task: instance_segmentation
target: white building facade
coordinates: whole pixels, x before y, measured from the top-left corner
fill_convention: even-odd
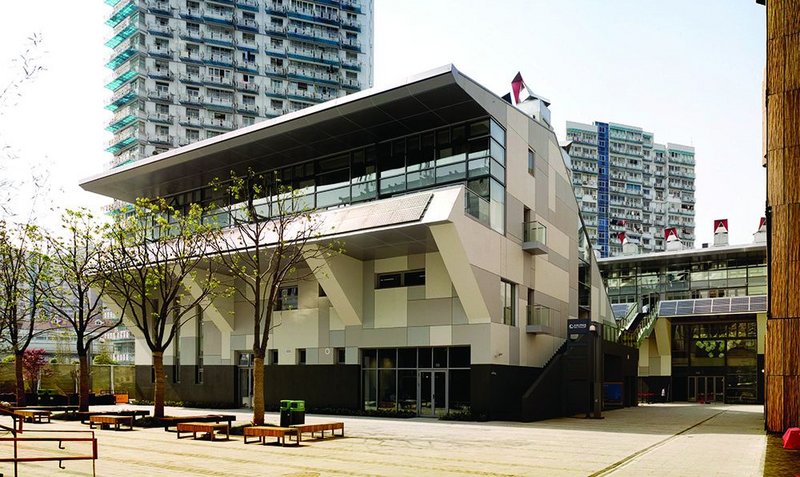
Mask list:
[[[105,45],[113,49],[107,65],[113,72],[106,86],[113,93],[107,107],[114,114],[106,130],[113,133],[106,150],[115,156],[109,164],[112,168],[203,139],[371,87],[373,79],[373,0],[105,0],[114,9],[106,22],[114,31]]]

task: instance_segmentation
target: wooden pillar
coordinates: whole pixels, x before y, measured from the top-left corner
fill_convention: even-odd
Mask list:
[[[800,0],[766,0],[767,32],[767,65],[766,69],[767,201],[771,209],[770,226],[770,309],[767,325],[765,356],[766,428],[773,432],[783,432],[786,428],[800,425],[800,225],[800,121]]]

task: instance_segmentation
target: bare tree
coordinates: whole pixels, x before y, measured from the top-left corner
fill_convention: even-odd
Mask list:
[[[203,223],[203,209],[195,203],[179,209],[169,204],[163,199],[139,199],[128,214],[119,214],[106,235],[110,245],[102,262],[108,265],[102,273],[106,281],[105,294],[119,306],[128,323],[140,331],[152,355],[152,362],[155,374],[154,397],[154,417],[164,417],[165,382],[163,355],[174,339],[178,330],[196,308],[206,303],[218,293],[219,282],[211,265],[209,255],[217,235],[214,227]],[[193,283],[190,291],[187,280]]]
[[[79,405],[81,411],[89,411],[89,364],[88,355],[92,344],[121,322],[122,316],[108,323],[103,319],[104,307],[101,298],[106,289],[107,283],[100,271],[104,268],[103,260],[107,258],[105,240],[108,226],[98,222],[89,211],[84,209],[75,211],[69,210],[65,211],[62,217],[62,235],[52,235],[48,237],[48,254],[52,262],[52,279],[42,285],[49,307],[53,313],[64,320],[76,337],[76,350],[79,360]]]
[[[264,423],[265,400],[264,363],[270,333],[274,327],[273,312],[282,307],[281,287],[289,280],[293,282],[311,278],[316,270],[306,264],[306,260],[331,257],[341,252],[341,245],[337,241],[321,242],[321,224],[311,212],[302,195],[288,186],[284,186],[275,177],[256,174],[251,171],[244,177],[238,177],[232,173],[231,179],[223,184],[218,181],[214,183],[216,189],[223,189],[232,204],[229,227],[222,234],[222,240],[217,242],[217,250],[227,273],[236,279],[236,294],[249,305],[253,315],[253,423],[258,426]]]
[[[42,235],[38,227],[28,224],[13,225],[0,220],[0,338],[15,356],[16,396],[18,406],[25,405],[25,392],[23,372],[23,356],[34,336],[47,329],[35,326],[45,320],[43,313],[44,296],[42,290],[42,283],[48,281],[49,262],[42,248]]]

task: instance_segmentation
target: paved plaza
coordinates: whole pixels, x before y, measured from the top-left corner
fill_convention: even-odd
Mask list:
[[[534,423],[465,423],[418,419],[384,419],[310,415],[305,420],[310,423],[336,420],[345,421],[345,439],[305,440],[299,448],[252,444],[244,445],[240,436],[234,436],[231,441],[214,442],[176,438],[176,434],[159,428],[128,431],[97,430],[99,457],[96,466],[98,476],[288,476],[292,477],[385,475],[390,476],[602,476],[698,476],[757,476],[763,473],[767,437],[763,431],[762,408],[758,406],[663,404],[605,412],[605,419],[564,418]],[[20,464],[20,475],[91,475],[91,465],[86,462],[65,462],[66,470],[59,470],[56,462]],[[248,422],[251,415],[243,410],[228,411],[167,408],[168,415],[229,412],[237,415],[239,424]],[[59,429],[85,430],[89,427],[76,422],[55,421],[51,424],[27,424],[28,429],[42,430]],[[40,444],[36,449],[24,445],[21,455],[46,452]],[[67,443],[65,452],[81,452],[77,444]],[[5,476],[13,475],[6,463],[0,470]],[[267,420],[277,424],[278,415],[269,413]],[[11,449],[6,444],[2,454],[11,455]]]

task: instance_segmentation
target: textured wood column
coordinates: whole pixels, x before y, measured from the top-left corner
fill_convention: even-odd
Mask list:
[[[766,0],[767,26],[766,113],[767,121],[767,188],[768,202],[772,209],[770,237],[771,251],[770,272],[770,311],[767,327],[765,354],[766,394],[766,423],[768,431],[783,432],[786,428],[800,425],[800,103],[800,0]]]

